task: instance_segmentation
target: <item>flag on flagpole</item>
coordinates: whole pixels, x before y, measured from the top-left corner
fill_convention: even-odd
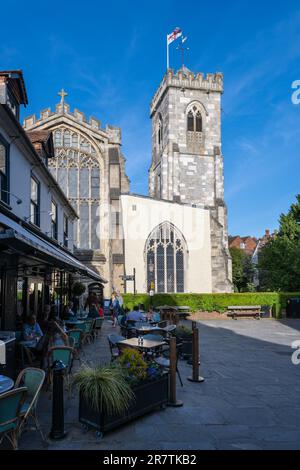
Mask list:
[[[173,41],[182,36],[182,30],[178,27],[176,27],[172,33],[167,35],[167,41],[168,45],[172,43]]]
[[[169,45],[174,41],[177,39],[182,36],[182,30],[178,27],[176,27],[173,32],[167,35],[167,69],[169,69]]]

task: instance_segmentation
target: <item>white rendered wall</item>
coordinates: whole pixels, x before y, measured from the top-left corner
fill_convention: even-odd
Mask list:
[[[160,201],[149,198],[130,195],[121,195],[121,204],[122,218],[124,233],[126,275],[131,275],[136,268],[136,289],[138,293],[147,292],[146,267],[144,250],[147,239],[153,229],[165,221],[172,223],[183,235],[187,243],[188,252],[185,262],[185,292],[196,293],[212,293],[211,262],[210,221],[209,211],[201,208],[195,208],[191,206],[171,203],[166,201]],[[133,292],[133,282],[127,282],[127,292]]]

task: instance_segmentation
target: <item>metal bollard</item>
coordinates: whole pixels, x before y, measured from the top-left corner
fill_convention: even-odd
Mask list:
[[[177,400],[176,395],[176,371],[177,357],[176,342],[176,338],[171,336],[170,341],[170,358],[169,389],[169,401],[166,406],[177,407],[183,406],[183,402],[181,400]]]
[[[204,382],[204,378],[199,375],[199,332],[198,328],[194,328],[196,329],[193,329],[192,348],[192,364],[193,368],[192,377],[188,378],[189,381],[199,383]]]
[[[188,366],[189,365],[193,365],[193,353],[187,361]],[[197,323],[198,322],[194,321],[192,323],[192,331],[194,331],[197,327]],[[200,358],[199,356],[198,361],[199,367],[200,365]]]
[[[58,440],[59,439],[63,439],[66,435],[64,428],[64,371],[66,367],[62,361],[57,360],[52,364],[53,372],[53,383],[52,406],[52,427],[49,436],[52,439]]]

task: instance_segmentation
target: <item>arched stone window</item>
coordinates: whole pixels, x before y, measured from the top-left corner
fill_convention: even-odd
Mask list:
[[[163,126],[162,117],[160,113],[159,113],[157,121],[156,130],[157,139],[157,143],[158,149],[161,149],[162,145],[163,137]]]
[[[185,271],[184,267],[186,262],[187,252],[186,242],[183,235],[174,225],[169,222],[164,222],[154,229],[149,236],[146,243],[145,252],[147,275],[147,289],[154,287],[155,292],[162,293],[169,293],[184,292],[185,284]]]
[[[196,102],[189,105],[187,109],[187,147],[189,152],[195,153],[199,152],[200,149],[204,142],[203,127],[203,116],[201,108],[199,103]]]
[[[77,212],[80,218],[78,222],[75,226],[74,241],[78,248],[96,250],[100,249],[100,235],[99,231],[100,217],[100,183],[101,177],[99,155],[95,147],[91,145],[91,142],[79,132],[74,132],[74,129],[62,126],[54,131],[54,141],[56,158],[51,159],[49,166],[51,172],[55,177]]]

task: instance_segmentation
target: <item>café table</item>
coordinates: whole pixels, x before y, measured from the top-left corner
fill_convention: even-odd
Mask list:
[[[65,324],[67,325],[74,326],[78,325],[83,324],[86,322],[82,320],[65,320]]]
[[[139,340],[139,338],[131,338],[129,339],[122,340],[117,343],[123,347],[127,347],[126,346],[145,351],[157,350],[158,349],[167,344],[166,343],[165,341],[157,340],[158,341],[144,339],[142,343]]]
[[[2,375],[0,375],[0,394],[4,393],[12,389],[14,385],[14,381],[10,378],[6,376]]]

